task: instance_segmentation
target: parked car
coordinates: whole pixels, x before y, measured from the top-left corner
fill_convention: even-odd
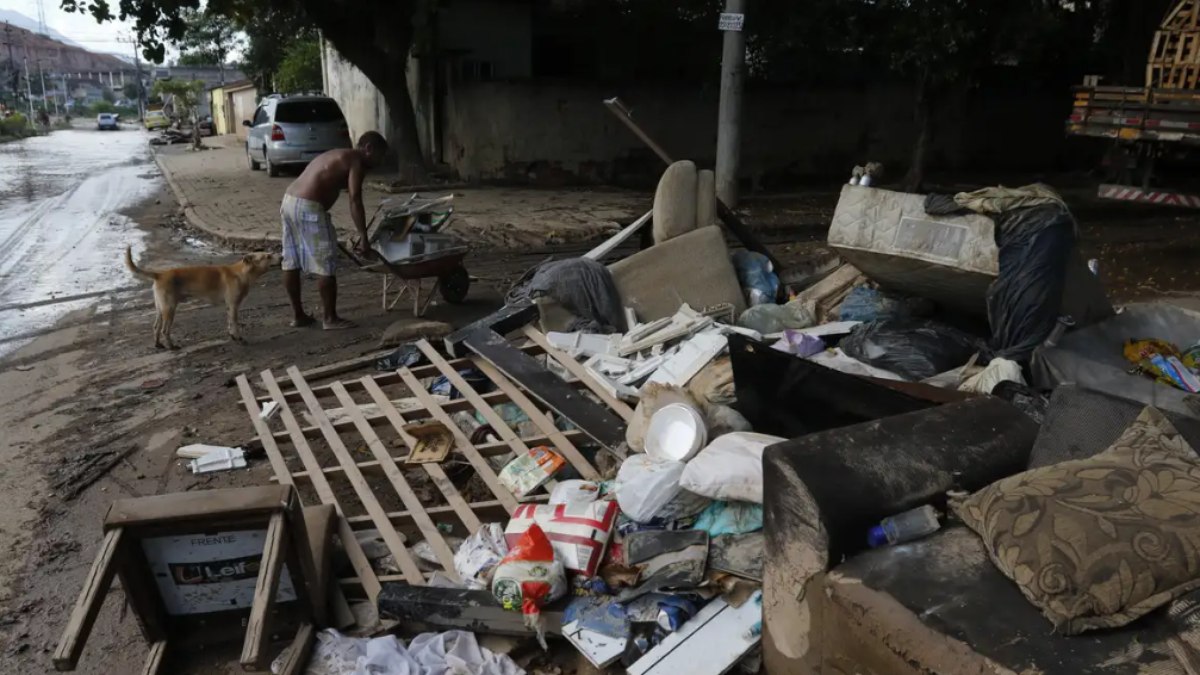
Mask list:
[[[243,125],[249,128],[246,149],[248,165],[252,171],[264,166],[269,176],[278,176],[282,166],[302,167],[325,151],[351,147],[348,125],[340,108],[333,99],[323,95],[306,94],[289,96],[274,94],[264,99],[256,109],[253,120],[243,120]]]
[[[119,130],[119,125],[117,115],[110,113],[101,113],[97,115],[97,126],[98,130]]]
[[[160,110],[149,110],[145,112],[143,120],[146,129],[151,131],[159,129],[164,129],[170,127],[170,120],[164,112]]]

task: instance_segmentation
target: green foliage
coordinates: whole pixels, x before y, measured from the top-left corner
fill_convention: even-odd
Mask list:
[[[123,97],[127,100],[136,100],[139,95],[139,86],[137,82],[127,82],[123,87],[122,91]]]
[[[201,94],[204,90],[204,82],[199,80],[190,81],[186,80],[167,79],[155,81],[152,92],[166,100],[167,95],[173,97],[175,104],[175,111],[178,116],[193,119],[196,113]]]
[[[114,102],[116,98],[115,95],[111,89],[106,86],[101,92],[101,96],[104,102],[110,103],[110,104]]]
[[[322,79],[319,42],[315,39],[295,41],[287,50],[279,65],[275,81],[277,89],[282,92],[292,92],[308,90],[320,90],[322,83]]]
[[[15,113],[5,118],[0,118],[0,136],[6,136],[20,138],[33,135],[34,131],[26,116],[20,113]]]
[[[231,51],[243,43],[243,38],[231,16],[216,9],[216,3],[212,3],[202,11],[190,9],[181,11],[181,17],[186,27],[181,37],[175,40],[181,50],[180,65],[202,65],[225,64]]]
[[[106,113],[110,113],[116,111],[116,106],[106,98],[104,100],[96,102],[89,107],[89,111],[93,114]]]
[[[242,54],[242,69],[262,92],[283,90],[283,86],[276,84],[275,79],[288,50],[297,42],[317,41],[317,32],[315,27],[303,13],[294,8],[278,8],[271,6],[262,6],[250,11],[234,14],[234,20],[246,37],[246,44]]]

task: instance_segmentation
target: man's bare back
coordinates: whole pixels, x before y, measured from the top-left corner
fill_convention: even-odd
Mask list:
[[[307,165],[304,171],[287,189],[287,194],[321,203],[327,211],[334,205],[343,189],[349,189],[353,192],[357,192],[356,188],[361,188],[363,170],[361,153],[356,149],[335,149],[323,153]],[[351,173],[357,174],[358,186],[350,186]]]

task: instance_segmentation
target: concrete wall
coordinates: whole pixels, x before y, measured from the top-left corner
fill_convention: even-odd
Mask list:
[[[456,0],[441,8],[438,17],[438,47],[444,52],[456,54],[459,61],[472,61],[489,64],[492,79],[507,79],[526,78],[532,75],[532,26],[531,5],[518,2],[497,2],[493,0]]]
[[[544,184],[611,182],[622,184],[653,184],[663,166],[601,103],[616,93],[634,110],[634,117],[671,155],[711,166],[716,148],[717,92],[692,86],[651,85],[615,86],[524,81],[459,83],[451,87],[446,104],[444,137],[445,159],[464,179]],[[756,183],[785,184],[795,178],[849,174],[854,164],[880,160],[894,168],[893,178],[907,165],[915,135],[912,89],[900,83],[818,89],[796,87],[748,88],[744,105],[743,177]],[[931,155],[935,167],[985,169],[1046,167],[1058,161],[1063,149],[1062,123],[1070,103],[1062,92],[1033,93],[1015,89],[980,92],[946,106]]]
[[[348,123],[351,138],[355,139],[365,131],[376,130],[390,140],[393,136],[389,110],[382,94],[359,69],[341,57],[331,44],[323,40],[321,53],[322,59],[323,91],[337,101]]]

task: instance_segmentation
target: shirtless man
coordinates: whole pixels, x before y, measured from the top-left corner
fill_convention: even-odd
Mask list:
[[[349,192],[351,217],[359,237],[359,254],[368,255],[365,211],[362,200],[362,185],[366,171],[380,164],[387,152],[387,142],[377,131],[368,131],[360,137],[354,149],[338,149],[325,152],[311,162],[287,190],[281,206],[283,256],[282,265],[285,287],[295,315],[291,325],[299,327],[311,325],[315,320],[304,311],[301,299],[301,271],[312,274],[318,277],[317,285],[322,304],[324,329],[330,330],[354,327],[353,323],[339,317],[336,308],[337,287],[335,273],[335,263],[338,252],[336,234],[328,212],[344,187]]]

